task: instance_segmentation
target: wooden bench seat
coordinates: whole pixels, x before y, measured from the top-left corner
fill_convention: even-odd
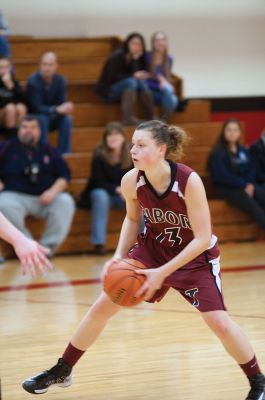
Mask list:
[[[190,138],[189,146],[183,150],[187,153],[189,152],[189,147],[208,147],[210,150],[216,141],[219,135],[221,129],[222,123],[218,122],[205,122],[201,123],[181,123],[180,125],[187,133]],[[104,126],[89,126],[87,127],[75,127],[73,131],[72,140],[72,149],[73,153],[88,152],[92,152],[96,145],[96,144],[101,143],[104,129]],[[131,142],[132,135],[135,131],[135,127],[125,127],[124,129],[129,142]],[[49,134],[49,140],[51,144],[56,145],[57,139],[57,135],[54,131]]]
[[[89,126],[102,126],[111,121],[117,121],[121,120],[121,112],[120,105],[118,104],[86,103],[79,103],[75,105],[74,116],[74,127]],[[177,112],[173,114],[171,121],[174,123],[180,124],[182,123],[209,122],[210,112],[210,102],[206,101],[194,100],[190,100],[184,112]]]
[[[59,59],[70,58],[75,59],[81,57],[99,57],[97,56],[107,57],[120,43],[120,39],[115,36],[106,36],[108,37],[88,38],[40,38],[28,37],[21,40],[18,38],[10,38],[10,42],[12,50],[12,58],[16,63],[16,60],[30,60],[34,59],[39,60],[41,56],[44,52],[49,52],[51,51],[56,53]]]

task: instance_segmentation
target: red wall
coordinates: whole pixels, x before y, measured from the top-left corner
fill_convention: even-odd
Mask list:
[[[230,118],[236,118],[240,120],[245,122],[246,134],[246,144],[250,144],[254,141],[259,138],[261,133],[265,128],[265,111],[243,111],[239,112],[211,112],[211,121],[224,121]]]

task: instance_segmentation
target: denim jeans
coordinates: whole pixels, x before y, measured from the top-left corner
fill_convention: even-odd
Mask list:
[[[122,95],[125,90],[140,91],[149,91],[149,88],[147,83],[145,80],[141,80],[133,78],[134,77],[130,77],[125,79],[124,79],[113,84],[110,88],[109,93],[106,99],[112,102],[116,102],[120,101]]]
[[[10,58],[11,56],[11,54],[9,42],[7,37],[3,35],[1,36],[0,37],[0,56],[6,58]]]
[[[176,95],[172,86],[167,86],[158,90],[152,90],[154,100],[156,105],[158,105],[162,108],[167,110],[171,112],[175,111],[177,107],[179,101],[177,96]]]
[[[92,189],[90,196],[91,196],[91,209],[92,213],[91,230],[91,243],[94,245],[105,244],[106,240],[106,231],[109,213],[110,208],[116,208],[125,209],[125,203],[123,199],[118,195],[111,195],[104,189],[102,188]]]
[[[72,124],[72,117],[69,115],[47,116],[39,113],[38,117],[40,124],[42,134],[41,137],[41,144],[47,143],[48,139],[48,133],[53,130],[58,129],[59,132],[58,147],[57,147],[60,154],[65,154],[71,152],[71,146]]]

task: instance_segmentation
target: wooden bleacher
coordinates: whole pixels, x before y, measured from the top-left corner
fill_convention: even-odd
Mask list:
[[[107,105],[101,103],[95,93],[95,84],[105,59],[121,41],[115,37],[107,37],[87,39],[36,39],[29,37],[11,39],[12,52],[17,76],[20,81],[25,82],[29,75],[38,68],[39,58],[45,51],[53,51],[59,56],[60,72],[67,78],[69,86],[69,99],[75,102],[73,141],[73,153],[65,157],[72,171],[72,180],[69,186],[69,192],[76,197],[83,189],[90,172],[90,164],[92,151],[96,143],[100,142],[104,125],[110,121],[120,120],[121,116],[119,105]],[[183,112],[175,113],[172,119],[172,123],[179,124],[188,132],[191,139],[182,161],[196,170],[201,176],[205,185],[209,200],[214,229],[221,242],[229,241],[252,240],[261,235],[260,229],[251,221],[248,216],[221,200],[217,199],[206,170],[206,164],[209,152],[213,145],[220,131],[221,123],[217,122],[210,122],[210,105],[209,101],[191,100]],[[71,230],[67,238],[58,250],[58,253],[73,253],[90,251],[91,247],[89,240],[90,214],[87,210],[77,210]],[[117,243],[120,227],[124,216],[123,212],[116,210],[111,210],[107,238],[107,249],[114,249]],[[28,225],[38,238],[45,224],[33,218],[28,218]],[[175,83],[178,95],[182,98],[182,80],[176,76]],[[11,249],[6,244],[2,244],[3,254],[7,256],[11,254]],[[126,130],[129,140],[133,132],[133,128],[127,128]],[[53,132],[50,136],[52,144],[56,144],[56,136]]]

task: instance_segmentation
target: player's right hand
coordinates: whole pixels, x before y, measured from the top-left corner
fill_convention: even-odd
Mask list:
[[[104,276],[106,275],[108,270],[110,266],[116,262],[117,262],[122,258],[118,256],[114,256],[104,264],[101,274],[101,278],[100,278],[102,282],[104,280]]]

